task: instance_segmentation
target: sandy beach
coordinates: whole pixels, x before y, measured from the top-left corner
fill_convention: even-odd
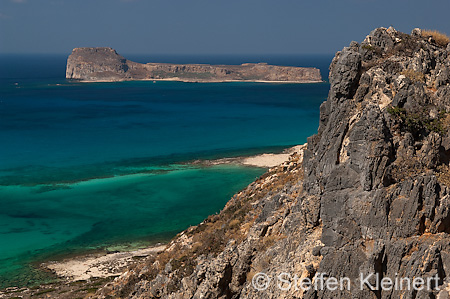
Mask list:
[[[41,267],[51,270],[59,277],[72,281],[86,280],[94,277],[101,278],[119,275],[126,271],[129,266],[139,260],[144,260],[150,256],[164,250],[166,245],[157,246],[133,251],[104,254],[97,254],[89,255],[66,259],[62,261],[52,261],[41,264]]]
[[[133,251],[109,253],[99,253],[70,258],[59,261],[51,261],[41,264],[42,268],[50,270],[59,277],[69,281],[87,280],[93,278],[103,278],[120,275],[126,271],[128,267],[137,262],[144,260],[153,255],[165,250],[166,245],[159,245],[152,247]],[[227,158],[215,160],[196,161],[192,164],[216,165],[225,164],[235,164],[260,167],[265,168],[272,168],[288,161],[292,155],[299,154],[301,158],[306,144],[299,145],[286,149],[281,153],[275,154],[269,153],[246,157]]]
[[[214,160],[199,160],[192,162],[192,164],[209,165],[234,164],[249,166],[259,167],[264,168],[271,168],[279,165],[285,162],[289,161],[290,157],[295,154],[299,154],[302,159],[303,151],[306,147],[306,143],[302,145],[297,145],[290,148],[285,149],[283,152],[275,154],[273,153],[267,153],[246,157],[223,158]]]
[[[303,150],[306,146],[306,144],[302,145],[299,145],[289,148],[278,154],[263,154],[244,158],[240,163],[243,165],[262,167],[271,168],[279,165],[285,162],[289,161],[289,159],[293,154],[297,153],[302,156]]]

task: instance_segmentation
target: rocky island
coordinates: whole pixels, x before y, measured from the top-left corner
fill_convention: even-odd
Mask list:
[[[224,65],[190,64],[150,63],[143,64],[134,62],[126,59],[120,55],[112,48],[101,47],[99,48],[75,48],[67,60],[66,78],[84,81],[91,81],[98,82],[107,81],[142,80],[169,80],[189,82],[215,82],[238,81],[311,83],[322,82],[322,80],[319,69],[315,68],[293,67],[269,65],[265,63],[247,63],[240,65]]]
[[[200,224],[179,234],[159,253],[134,266],[111,282],[84,298],[254,298],[435,298],[442,299],[450,297],[450,218],[450,40],[416,29],[409,35],[390,28],[376,28],[360,43],[354,42],[335,55],[330,67],[330,89],[328,99],[321,106],[318,133],[308,139],[306,147],[291,155],[289,161],[273,168],[231,199],[219,214],[210,216]],[[323,277],[348,280],[344,287],[331,288],[293,284],[305,278],[317,283]],[[418,289],[407,287],[407,281],[418,278],[435,283]],[[403,279],[404,287],[388,287],[388,280]],[[71,298],[69,294],[56,293],[50,298]]]

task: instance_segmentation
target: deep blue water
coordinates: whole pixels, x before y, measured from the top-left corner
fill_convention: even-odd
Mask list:
[[[219,211],[231,196],[263,173],[265,169],[235,166],[197,167],[184,163],[192,160],[251,154],[279,150],[285,147],[306,142],[306,138],[316,132],[319,118],[319,105],[326,99],[329,83],[311,84],[215,83],[147,82],[91,83],[72,82],[64,80],[66,56],[53,55],[25,56],[0,56],[0,235],[0,287],[44,281],[41,273],[34,271],[28,264],[54,255],[121,245],[146,244],[167,239],[190,225],[195,225],[208,215]],[[226,57],[137,56],[128,58],[138,61],[231,64],[262,61],[281,65],[319,66],[324,76],[331,57],[324,56],[246,57],[230,56]]]

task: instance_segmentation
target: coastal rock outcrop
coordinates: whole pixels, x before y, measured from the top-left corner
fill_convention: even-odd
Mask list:
[[[73,79],[85,81],[113,81],[136,80],[173,80],[189,82],[211,82],[234,81],[257,81],[280,82],[322,82],[320,71],[315,68],[293,67],[269,65],[265,63],[247,63],[240,65],[224,65],[190,64],[150,63],[145,64],[137,63],[126,59],[117,53],[113,48],[75,48],[72,52],[67,61],[66,74],[66,79]]]
[[[385,298],[450,298],[450,204],[450,46],[440,44],[417,28],[409,35],[390,28],[377,28],[360,43],[353,42],[335,55],[330,67],[330,90],[328,98],[321,106],[318,133],[310,138],[303,155],[293,154],[289,162],[273,169],[232,198],[220,214],[211,216],[202,223],[178,235],[157,258],[134,267],[98,292],[99,298]],[[341,280],[348,277],[348,286],[333,288],[312,286],[303,288],[296,282],[309,278],[313,282],[320,281],[321,276]],[[416,278],[431,282],[422,288],[407,287],[407,282]],[[402,278],[404,285],[390,288],[380,284]]]
[[[70,79],[89,80],[108,80],[111,78],[120,78],[125,77],[125,74],[129,69],[126,59],[118,54],[114,49],[104,47],[102,48],[75,48],[70,56],[68,57],[66,69],[66,78]]]

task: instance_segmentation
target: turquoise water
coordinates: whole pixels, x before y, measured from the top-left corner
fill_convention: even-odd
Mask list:
[[[82,252],[88,249],[104,248],[111,249],[117,244],[132,246],[131,242],[144,244],[166,240],[190,225],[198,224],[208,215],[219,211],[236,190],[243,188],[262,173],[262,169],[231,166],[217,166],[208,168],[176,167],[166,173],[152,174],[141,174],[94,180],[45,189],[41,186],[30,187],[16,186],[1,187],[0,192],[3,206],[7,207],[0,218],[0,232],[2,240],[0,264],[4,267],[0,270],[0,276],[6,285],[24,281],[31,283],[45,278],[23,266],[25,262],[47,258],[57,255]]]
[[[189,161],[277,151],[288,146],[302,143],[317,130],[320,103],[326,98],[329,84],[194,83],[158,82],[81,83],[66,81],[64,77],[64,60],[56,56],[53,61],[48,57],[0,57],[0,233],[0,287],[38,283],[49,279],[45,274],[34,269],[33,264],[57,256],[77,254],[90,250],[109,249],[142,246],[167,240],[188,226],[197,224],[209,215],[219,211],[233,194],[246,186],[266,170],[259,168],[226,165],[210,167],[192,166]],[[230,63],[220,59],[210,63]]]

